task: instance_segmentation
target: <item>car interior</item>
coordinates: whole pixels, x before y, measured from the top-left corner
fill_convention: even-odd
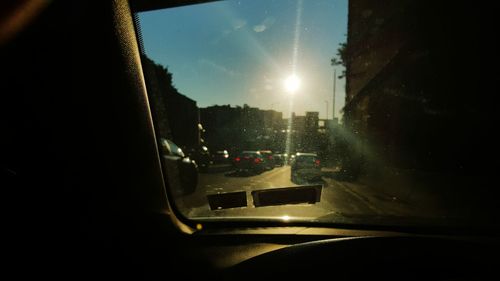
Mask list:
[[[366,224],[292,222],[269,220],[222,220],[202,222],[187,218],[175,207],[159,149],[160,139],[156,133],[140,54],[141,40],[137,34],[137,12],[209,2],[200,0],[31,1],[3,4],[0,44],[2,110],[2,187],[9,193],[4,200],[9,201],[4,231],[11,247],[6,251],[7,265],[17,277],[39,277],[46,274],[57,279],[91,278],[151,280],[170,279],[198,279],[246,280],[296,278],[347,280],[373,278],[391,280],[478,280],[498,278],[499,224],[492,221],[490,228],[418,226],[381,226]],[[476,8],[467,11],[466,4],[457,3],[436,5],[436,13],[441,15],[443,33],[453,21],[465,15],[479,19]],[[273,190],[253,194],[260,197],[256,202],[265,206],[274,200]],[[318,201],[318,187],[310,186],[303,191],[312,203]],[[226,199],[239,206],[246,206],[246,199],[234,194]],[[480,47],[471,43],[469,56],[481,53]],[[214,198],[216,208],[224,198]],[[428,26],[438,22],[431,18]],[[299,196],[296,189],[290,196]],[[454,14],[447,16],[448,7]],[[498,213],[490,217],[498,219]]]

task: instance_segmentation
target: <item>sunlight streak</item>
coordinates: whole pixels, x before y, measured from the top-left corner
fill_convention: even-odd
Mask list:
[[[298,57],[299,47],[300,35],[302,12],[302,0],[298,0],[297,5],[296,21],[295,26],[295,35],[293,49],[292,74],[296,74],[297,63]]]
[[[285,153],[289,156],[285,159],[285,165],[289,164],[289,157],[291,157],[290,148],[291,150],[291,135],[293,127],[292,115],[293,105],[293,98],[290,98],[289,101],[289,109],[290,115],[288,119],[286,133]]]
[[[295,27],[295,35],[293,48],[292,75],[288,80],[292,80],[292,77],[296,77],[297,64],[299,48],[300,35],[300,31],[302,12],[302,0],[297,0],[297,7]],[[291,139],[293,124],[292,116],[293,106],[293,95],[289,100],[289,117],[288,122],[285,148],[287,155],[291,156],[290,150],[291,148]],[[290,89],[286,89],[290,91],[294,91],[297,89],[300,82],[298,78],[295,78],[293,83],[289,83],[295,85]],[[288,162],[288,159],[285,160]]]

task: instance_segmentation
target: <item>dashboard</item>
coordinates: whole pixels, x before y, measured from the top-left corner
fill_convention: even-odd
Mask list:
[[[249,279],[257,279],[263,276],[278,276],[282,278],[292,278],[296,276],[330,276],[336,280],[346,280],[372,278],[384,280],[475,280],[494,277],[493,270],[499,264],[495,259],[495,253],[489,245],[480,243],[439,238],[407,237],[360,237],[358,238],[345,238],[321,240],[312,242],[302,243],[279,249],[248,259],[228,270],[228,276],[239,277],[243,276]]]

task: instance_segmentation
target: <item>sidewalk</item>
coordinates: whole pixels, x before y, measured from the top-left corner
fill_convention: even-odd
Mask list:
[[[434,187],[436,183],[429,185],[429,179],[423,176],[419,176],[413,171],[407,171],[392,169],[385,169],[376,175],[364,175],[356,179],[351,179],[341,175],[339,167],[324,167],[322,170],[324,175],[335,180],[351,191],[355,193],[366,201],[375,202],[400,202],[407,205],[418,206],[424,202],[428,205],[437,206],[443,194],[439,194]]]
[[[468,177],[465,170],[462,174],[456,172],[452,173],[445,173],[429,172],[411,169],[404,169],[384,168],[376,175],[364,176],[355,181],[350,181],[339,182],[361,197],[386,207],[391,207],[391,204],[383,202],[390,202],[394,205],[400,204],[408,207],[408,210],[413,210],[413,214],[418,217],[447,218],[457,218],[461,220],[467,219],[475,223],[482,221],[488,224],[492,216],[497,220],[498,206],[496,197],[491,195],[492,184],[481,178]]]

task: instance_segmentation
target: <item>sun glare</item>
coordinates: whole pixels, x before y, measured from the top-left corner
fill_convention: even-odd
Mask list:
[[[300,85],[300,79],[294,74],[285,79],[284,84],[286,91],[290,93],[294,93],[295,92],[299,89]]]

